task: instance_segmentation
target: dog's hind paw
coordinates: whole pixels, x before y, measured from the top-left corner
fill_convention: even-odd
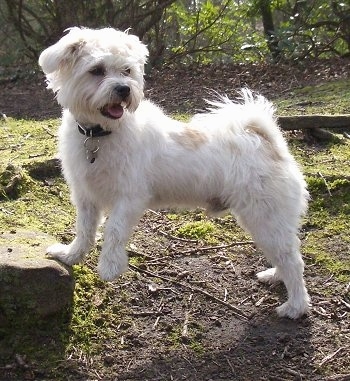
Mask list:
[[[292,319],[297,319],[301,317],[307,313],[309,311],[310,305],[308,301],[298,306],[291,305],[288,301],[276,308],[277,314],[281,317],[286,317]]]
[[[262,271],[258,273],[257,274],[258,281],[264,283],[273,284],[279,282],[280,280],[279,276],[278,276],[276,268],[269,268],[269,269]]]
[[[72,244],[68,245],[63,244],[59,243],[55,243],[47,248],[46,253],[49,257],[56,259],[65,264],[71,266],[71,265],[79,263],[83,258],[83,254],[79,253],[74,253],[72,250]]]

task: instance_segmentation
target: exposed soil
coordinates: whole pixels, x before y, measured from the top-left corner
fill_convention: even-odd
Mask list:
[[[288,96],[294,89],[336,79],[347,78],[350,71],[350,59],[334,59],[330,61],[316,61],[293,66],[261,64],[257,65],[226,65],[199,67],[167,68],[161,71],[154,70],[146,76],[146,96],[171,113],[191,113],[202,110],[206,105],[204,99],[209,97],[214,92],[235,96],[237,89],[246,86],[272,99],[280,95]],[[39,72],[32,72],[32,68],[22,69],[17,69],[16,74],[9,75],[0,80],[1,89],[0,96],[0,112],[10,116],[24,118],[42,119],[60,116],[60,108],[57,104],[52,93],[46,90],[44,76]]]
[[[164,212],[154,213],[148,212],[138,226],[132,239],[131,258],[138,258],[138,264],[132,267],[130,273],[108,287],[105,292],[125,306],[126,321],[116,321],[114,336],[102,339],[101,354],[90,357],[83,354],[66,359],[62,352],[62,363],[53,365],[51,370],[43,369],[40,364],[21,354],[0,368],[0,380],[55,380],[176,381],[185,380],[196,381],[314,380],[343,381],[350,380],[350,315],[349,284],[340,283],[326,271],[321,270],[306,257],[305,279],[314,304],[310,314],[296,321],[278,318],[274,308],[286,300],[286,292],[282,285],[266,286],[258,283],[254,275],[267,265],[261,254],[249,242],[207,250],[200,241],[182,240],[173,236],[174,222],[170,223]],[[330,62],[318,62],[303,66],[248,66],[244,65],[170,70],[148,74],[146,95],[170,112],[193,112],[203,108],[207,89],[232,95],[236,88],[246,85],[272,98],[290,92],[293,88],[349,76],[350,61],[336,61]],[[0,96],[0,111],[8,116],[38,119],[59,116],[60,111],[51,94],[44,89],[44,79],[40,74],[29,78],[21,74],[11,80],[3,81]],[[38,344],[50,346],[59,339],[59,333],[53,332],[51,337],[40,337]],[[93,262],[85,264],[95,269]],[[238,316],[236,306],[244,316]],[[105,303],[106,298],[95,303]]]

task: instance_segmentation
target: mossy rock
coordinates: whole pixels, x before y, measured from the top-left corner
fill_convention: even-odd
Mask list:
[[[29,177],[21,167],[12,164],[8,164],[4,169],[0,167],[0,199],[16,199],[26,192],[28,188],[31,181],[30,177]]]
[[[38,319],[59,313],[66,310],[73,300],[74,280],[70,269],[56,261],[45,257],[45,247],[54,241],[52,237],[40,232],[18,231],[14,231],[7,233],[0,233],[0,326],[9,323],[28,323],[34,319]]]

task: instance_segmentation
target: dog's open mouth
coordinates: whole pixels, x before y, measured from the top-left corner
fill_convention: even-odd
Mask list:
[[[112,104],[108,104],[104,106],[100,109],[100,111],[102,115],[111,119],[117,119],[121,118],[124,112],[124,107],[122,106],[123,105],[118,103],[114,103]]]

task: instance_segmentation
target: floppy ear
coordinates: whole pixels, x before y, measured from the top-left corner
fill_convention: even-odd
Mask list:
[[[133,55],[138,55],[138,60],[139,64],[143,65],[146,63],[149,52],[147,46],[143,44],[137,36],[128,34],[127,31],[124,33],[128,35],[127,45],[132,52]]]
[[[39,60],[39,64],[46,75],[54,72],[58,70],[61,66],[63,64],[73,63],[78,54],[82,48],[86,43],[82,36],[82,31],[79,27],[69,28],[69,33],[60,39],[58,42],[44,50],[40,55]]]

